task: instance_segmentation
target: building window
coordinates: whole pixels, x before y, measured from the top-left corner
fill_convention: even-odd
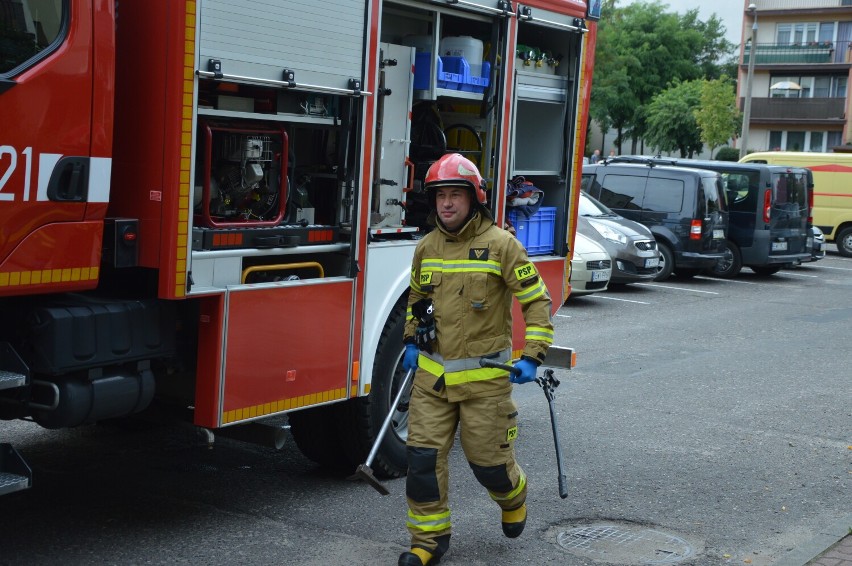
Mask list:
[[[781,150],[792,151],[825,152],[836,146],[841,145],[842,141],[842,131],[769,131],[769,145],[768,150],[777,151]]]
[[[773,98],[846,98],[848,78],[847,76],[786,76],[771,75],[770,80],[771,86],[780,82],[792,82],[801,86],[801,90],[793,89],[774,89],[769,91],[769,96]]]
[[[779,24],[776,28],[776,43],[785,45],[788,44],[799,45],[816,42],[818,34],[818,28],[819,24],[815,22],[807,22],[809,23]]]
[[[809,147],[808,151],[813,152],[820,152],[824,151],[824,143],[823,145],[824,132],[818,132],[810,132],[810,136]]]
[[[842,132],[838,131],[831,131],[827,133],[827,149],[842,145]]]

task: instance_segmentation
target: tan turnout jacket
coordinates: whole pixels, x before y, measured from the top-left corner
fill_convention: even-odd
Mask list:
[[[433,298],[437,336],[433,355],[421,352],[418,362],[419,370],[415,379],[426,388],[438,392],[445,384],[448,400],[453,401],[492,395],[509,387],[506,371],[479,367],[480,357],[488,356],[499,362],[510,363],[512,348],[512,296],[516,297],[520,303],[526,325],[525,345],[523,355],[541,362],[553,340],[553,327],[551,319],[551,298],[544,283],[520,242],[511,234],[497,227],[492,220],[477,212],[458,233],[448,233],[440,224],[417,244],[412,266],[405,334],[406,340],[414,337],[418,321],[412,315],[411,306],[420,299]]]

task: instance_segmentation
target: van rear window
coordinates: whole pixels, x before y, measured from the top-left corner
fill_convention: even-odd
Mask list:
[[[807,191],[807,174],[804,172],[789,172],[785,173],[774,173],[772,176],[772,183],[774,194],[774,201],[776,206],[790,208],[802,209],[806,207],[808,202]]]

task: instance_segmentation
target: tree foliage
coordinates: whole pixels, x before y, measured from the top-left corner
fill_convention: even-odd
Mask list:
[[[709,146],[712,154],[713,149],[725,143],[736,134],[741,125],[742,118],[736,104],[736,96],[734,84],[726,75],[721,78],[704,82],[702,86],[699,106],[695,111],[695,118],[700,131],[701,140]]]
[[[721,73],[720,59],[733,53],[733,45],[724,39],[725,29],[719,18],[714,15],[706,22],[699,20],[697,8],[681,14],[666,11],[669,7],[658,0],[634,3],[619,8],[617,0],[604,0],[602,13],[606,14],[599,24],[590,113],[603,129],[615,128],[618,132],[616,143],[620,152],[624,136],[628,134],[635,139],[644,137],[647,126],[648,106],[653,98],[674,81],[688,81],[701,78],[718,78]]]
[[[699,130],[694,112],[699,108],[704,80],[686,81],[675,80],[673,84],[654,98],[648,107],[645,140],[654,147],[664,152],[679,151],[682,158],[692,158],[695,152],[700,152],[703,147]]]

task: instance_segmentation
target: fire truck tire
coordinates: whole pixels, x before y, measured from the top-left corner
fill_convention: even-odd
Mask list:
[[[340,418],[340,404],[322,406],[289,413],[288,417],[291,433],[297,446],[304,456],[323,467],[335,472],[351,472],[355,467],[344,453],[337,423]]]
[[[404,350],[402,339],[405,321],[406,302],[404,298],[396,305],[389,318],[380,337],[372,377],[371,391],[368,396],[349,401],[350,419],[341,419],[342,432],[347,437],[343,444],[352,459],[361,464],[365,461],[387,415],[390,406],[398,391],[398,386],[406,374],[402,367],[402,357]],[[409,395],[404,395],[381,445],[371,465],[371,469],[378,478],[399,478],[407,473],[406,443],[408,426],[408,405]]]

